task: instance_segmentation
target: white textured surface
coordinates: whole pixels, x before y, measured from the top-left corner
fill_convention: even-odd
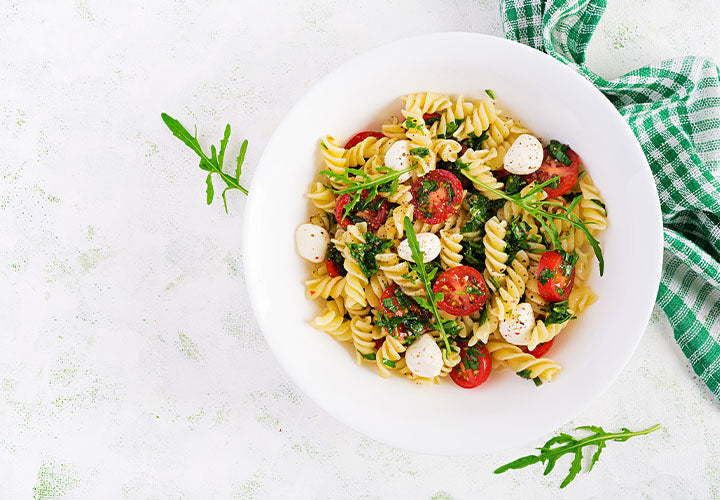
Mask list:
[[[227,120],[233,125],[230,153],[237,151],[241,136],[251,140],[244,180],[248,184],[261,149],[285,112],[324,72],[369,47],[420,32],[462,30],[500,35],[499,12],[495,0],[435,2],[429,0],[356,4],[341,2],[110,2],[106,1],[4,3],[0,8],[0,286],[0,496],[12,498],[149,498],[372,498],[587,497],[716,498],[720,496],[720,405],[693,375],[660,311],[656,311],[638,352],[615,384],[572,424],[639,428],[662,422],[663,431],[622,444],[610,443],[592,474],[582,474],[564,492],[556,489],[568,465],[564,464],[544,478],[539,467],[493,476],[495,466],[531,451],[531,446],[469,460],[409,454],[374,442],[335,422],[295,389],[269,353],[248,309],[239,254],[243,200],[233,192],[228,217],[220,204],[205,207],[203,175],[188,152],[164,127],[158,114],[165,110],[188,124],[197,122],[202,144],[217,143]],[[672,0],[614,1],[610,5],[590,49],[589,65],[605,76],[616,76],[639,65],[689,53],[720,58],[720,39],[711,19],[720,19],[720,4],[713,0],[681,4]],[[503,429],[448,429],[448,439],[461,439],[464,432],[499,432]],[[408,433],[411,422],[377,422]],[[483,54],[468,54],[468,61],[481,59]]]

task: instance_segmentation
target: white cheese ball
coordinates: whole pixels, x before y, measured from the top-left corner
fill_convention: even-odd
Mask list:
[[[534,172],[539,169],[542,164],[544,155],[543,150],[543,146],[537,138],[529,134],[521,134],[513,143],[504,156],[504,169],[510,173],[520,175],[526,175]]]
[[[423,262],[427,263],[435,259],[440,254],[441,248],[440,240],[434,233],[420,233],[416,235],[419,249],[423,252]],[[403,259],[409,261],[414,262],[408,240],[404,239],[398,246],[398,255]]]
[[[386,151],[383,165],[395,171],[400,171],[409,168],[410,164],[410,155],[409,151],[410,142],[407,140],[398,140]],[[409,172],[399,176],[399,182],[403,182],[410,178],[411,174]]]
[[[499,330],[503,338],[508,342],[515,345],[526,345],[530,342],[531,334],[535,326],[535,320],[533,311],[531,305],[527,303],[520,303],[511,314],[506,316],[500,323]]]
[[[430,334],[425,333],[412,344],[408,348],[405,355],[406,364],[409,370],[415,375],[421,377],[434,377],[440,374],[443,363],[442,353],[440,349],[433,338]]]
[[[325,257],[330,238],[328,233],[323,227],[313,224],[306,223],[299,226],[296,230],[296,246],[299,254],[308,261],[316,263],[323,261]]]

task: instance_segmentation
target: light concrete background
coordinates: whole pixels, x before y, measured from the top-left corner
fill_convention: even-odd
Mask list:
[[[232,123],[231,153],[245,136],[250,143],[243,180],[249,184],[263,146],[290,106],[322,75],[350,57],[385,42],[424,32],[458,30],[502,35],[496,0],[339,2],[330,0],[257,2],[60,0],[1,3],[0,9],[0,498],[423,498],[436,500],[483,498],[720,498],[720,405],[691,372],[662,313],[656,310],[638,352],[612,387],[564,429],[583,424],[639,428],[662,422],[663,431],[622,444],[610,443],[592,474],[582,474],[564,491],[557,489],[569,464],[563,463],[547,478],[538,467],[494,477],[491,470],[542,443],[467,459],[415,455],[374,442],[333,420],[295,388],[271,355],[249,310],[242,273],[241,230],[245,199],[233,192],[228,217],[220,204],[205,207],[204,176],[189,151],[170,135],[158,117],[162,110],[198,127],[201,143],[217,143],[226,122]],[[612,0],[590,48],[589,66],[608,77],[660,59],[690,54],[720,57],[718,0]],[[510,432],[510,429],[448,429],[459,440],[465,432]],[[377,422],[408,432],[411,423]],[[468,61],[481,60],[483,54],[468,54]]]

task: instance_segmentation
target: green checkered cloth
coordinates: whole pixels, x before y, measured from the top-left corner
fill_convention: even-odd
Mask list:
[[[662,278],[656,302],[665,312],[674,330],[674,337],[697,374],[720,399],[720,75],[717,67],[711,60],[693,57],[670,60],[635,70],[615,80],[606,80],[585,67],[585,51],[606,6],[605,0],[500,0],[505,36],[545,52],[574,69],[594,84],[615,106],[631,127],[644,151],[654,176],[662,210],[664,229],[664,258]]]

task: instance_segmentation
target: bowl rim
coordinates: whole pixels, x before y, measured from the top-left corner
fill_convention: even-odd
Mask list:
[[[650,293],[644,310],[635,313],[642,318],[643,332],[637,336],[633,344],[622,351],[622,362],[617,364],[618,368],[594,393],[568,415],[563,422],[556,424],[555,429],[573,419],[603,394],[618,377],[636,351],[647,328],[655,303],[656,292],[661,278],[663,258],[663,235],[662,214],[652,172],[639,142],[623,117],[604,95],[588,80],[570,67],[545,53],[518,42],[491,35],[458,31],[443,31],[403,38],[379,45],[356,55],[337,66],[317,80],[288,111],[285,116],[289,116],[304,101],[320,91],[322,84],[358,61],[369,56],[410,42],[421,43],[436,43],[445,38],[454,40],[470,37],[477,39],[487,39],[527,53],[533,52],[532,57],[541,57],[588,91],[602,98],[602,104],[608,112],[616,117],[617,126],[629,137],[645,168],[643,173],[652,184],[656,195],[652,197],[654,220],[647,222],[652,224],[656,240],[648,243],[648,258],[654,257],[655,265],[653,275],[645,277],[648,288],[655,290],[650,299]],[[436,455],[448,455],[440,449],[419,446],[411,447],[387,439],[371,436],[344,413],[319,396],[315,388],[305,383],[297,374],[296,367],[287,362],[287,352],[281,348],[281,340],[276,336],[268,333],[269,329],[259,313],[259,291],[253,286],[250,270],[254,264],[251,248],[252,224],[244,224],[242,235],[243,267],[247,290],[254,316],[272,352],[293,383],[320,407],[339,421],[363,434],[392,446],[400,447],[411,451]],[[252,195],[263,176],[258,173],[269,151],[275,147],[284,123],[284,118],[278,125],[267,142],[254,170],[243,220],[253,213],[258,200]],[[469,455],[478,453],[469,451],[453,455]]]

